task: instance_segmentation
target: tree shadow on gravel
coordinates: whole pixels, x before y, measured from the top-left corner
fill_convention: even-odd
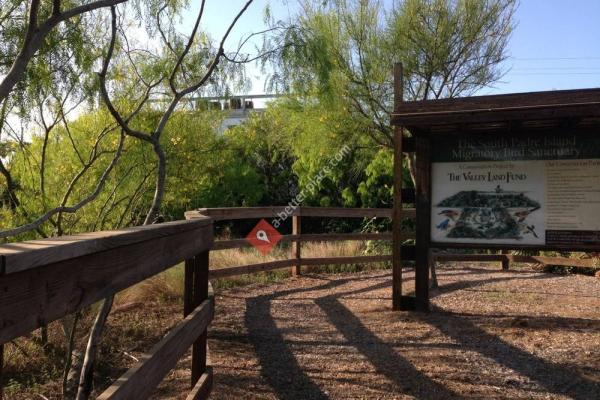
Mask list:
[[[311,379],[300,366],[288,344],[285,340],[282,331],[277,327],[271,311],[271,302],[276,299],[287,295],[320,290],[332,289],[347,283],[350,279],[331,280],[324,284],[314,287],[293,289],[247,299],[246,306],[245,322],[248,332],[249,339],[256,351],[261,369],[261,374],[281,399],[299,400],[320,399],[328,399],[327,394],[315,383]]]
[[[352,278],[330,282],[320,286],[280,292],[248,299],[246,306],[246,324],[250,341],[255,348],[261,368],[261,374],[281,399],[325,399],[329,398],[322,388],[312,381],[305,370],[301,368],[288,344],[283,337],[282,330],[277,327],[270,308],[271,301],[284,296],[309,291],[332,289],[354,280]],[[344,337],[345,345],[353,347],[366,357],[379,373],[385,376],[398,387],[397,391],[412,395],[422,399],[452,399],[460,397],[419,371],[407,360],[399,355],[390,344],[383,341],[364,326],[356,316],[339,302],[338,297],[370,292],[389,287],[391,282],[387,281],[361,289],[318,298],[314,301],[325,313],[329,320]],[[336,343],[323,343],[329,346]]]
[[[363,325],[359,318],[355,315],[338,300],[338,296],[327,296],[316,300],[317,305],[325,312],[329,320],[344,337],[348,343],[357,349],[376,369],[377,373],[382,374],[397,386],[399,392],[408,394],[420,399],[456,399],[462,398],[441,384],[433,380],[425,374],[416,369],[412,363],[397,353],[393,346],[382,340]]]
[[[357,277],[345,279],[331,279],[312,287],[304,287],[246,299],[245,323],[248,331],[248,339],[255,349],[259,362],[262,376],[279,398],[296,400],[329,398],[327,392],[309,377],[310,367],[303,369],[298,362],[291,346],[298,343],[285,340],[284,333],[298,333],[293,330],[278,328],[271,309],[272,301],[290,295],[320,291],[325,291],[324,296],[312,293],[310,297],[323,312],[343,338],[329,341],[316,340],[314,345],[335,346],[341,345],[353,347],[373,365],[378,373],[384,376],[395,385],[395,391],[423,399],[453,399],[462,397],[419,370],[407,359],[398,353],[398,345],[381,339],[364,325],[351,309],[339,300],[343,297],[356,300],[359,294],[368,295],[378,290],[391,287],[391,281],[387,280],[358,290],[334,293],[335,289],[347,283],[366,278]],[[479,325],[500,323],[500,327],[514,326],[511,319],[528,318],[524,316],[451,313],[443,309],[434,307],[431,314],[413,313],[403,313],[404,317],[425,323],[434,327],[454,342],[453,346],[443,345],[463,351],[473,351],[528,378],[551,393],[567,395],[578,400],[596,398],[600,390],[600,384],[580,374],[572,367],[553,363],[521,349],[493,334],[489,333]],[[434,296],[493,283],[518,279],[544,279],[552,276],[535,274],[529,277],[500,276],[484,279],[453,282],[441,286]],[[588,329],[595,321],[572,318],[550,317],[533,317],[526,325],[517,327],[534,329],[542,325],[566,329],[570,327]],[[436,344],[417,344],[421,347],[437,348]]]
[[[597,398],[600,393],[600,383],[587,378],[578,373],[572,366],[556,364],[528,352],[488,332],[476,324],[471,318],[448,312],[440,308],[433,308],[431,314],[419,314],[418,318],[424,322],[436,327],[445,335],[456,341],[462,349],[476,352],[493,360],[497,363],[511,369],[537,383],[551,393],[566,395],[574,399],[586,400]],[[574,323],[574,319],[567,318],[563,322],[561,317],[549,317],[547,323],[562,326]],[[487,315],[483,315],[476,319],[490,324],[495,317]],[[542,318],[537,318],[537,325]],[[588,327],[588,322],[583,323]],[[528,317],[524,317],[526,322]]]

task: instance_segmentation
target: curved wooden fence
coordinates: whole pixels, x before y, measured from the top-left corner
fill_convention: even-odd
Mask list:
[[[221,278],[291,267],[293,273],[300,274],[302,266],[383,262],[391,260],[392,255],[374,255],[310,258],[302,257],[301,243],[316,241],[377,240],[392,240],[392,232],[374,233],[339,233],[305,234],[301,232],[301,217],[354,218],[392,218],[392,209],[363,209],[298,207],[294,210],[284,207],[259,207],[255,208],[218,208],[197,210],[186,213],[187,220],[107,232],[99,232],[9,244],[0,246],[0,394],[1,387],[3,344],[125,289],[157,274],[185,260],[183,319],[132,368],[100,395],[98,399],[142,399],[148,397],[188,349],[192,346],[191,389],[187,400],[208,398],[212,385],[212,370],[206,363],[206,332],[214,314],[214,298],[209,282],[209,278]],[[252,246],[246,239],[213,240],[213,220],[266,219],[275,218],[286,212],[293,218],[293,233],[282,237],[282,242],[292,242],[290,258],[251,265],[243,265],[209,271],[209,251]],[[506,254],[447,254],[433,253],[430,261],[457,261],[502,262],[504,269],[511,262],[577,266],[592,266],[591,261],[556,257],[522,256]],[[414,245],[404,245],[401,252],[403,260],[414,260]],[[415,218],[414,209],[404,209],[401,216],[410,219]],[[402,240],[413,238],[413,234],[406,232],[401,235]]]
[[[206,330],[214,315],[214,297],[208,287],[208,253],[213,243],[212,219],[206,217],[197,219],[107,232],[100,232],[2,245],[0,251],[0,345],[103,299],[185,261],[184,318],[132,368],[100,395],[98,399],[142,399],[148,397],[188,349],[192,346],[192,390],[187,399],[202,399],[207,397],[212,383],[212,372],[206,365]]]
[[[392,232],[372,233],[337,233],[305,234],[301,233],[302,217],[351,218],[392,218],[392,209],[373,208],[307,207],[300,206],[293,209],[283,206],[279,207],[206,208],[187,212],[186,219],[192,219],[210,217],[216,221],[248,219],[276,219],[279,215],[286,214],[292,219],[293,230],[291,235],[282,235],[280,242],[292,242],[290,258],[250,265],[234,266],[210,271],[210,278],[222,278],[292,267],[292,273],[296,275],[300,274],[302,266],[373,263],[392,261],[392,255],[371,255],[336,257],[326,257],[312,258],[302,257],[301,243],[308,242],[352,241],[378,240],[392,241]],[[244,238],[215,241],[212,250],[219,250],[248,247],[253,245]],[[414,260],[414,245],[402,245],[403,260]],[[414,209],[407,209],[403,211],[402,217],[408,219],[415,219]],[[414,233],[408,232],[403,234],[402,240],[414,239]]]

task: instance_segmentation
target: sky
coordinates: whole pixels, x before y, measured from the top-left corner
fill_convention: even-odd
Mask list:
[[[596,87],[600,86],[600,0],[521,0],[515,16],[516,27],[509,44],[508,53],[510,57],[504,65],[508,71],[501,81],[496,83],[493,88],[484,88],[478,94],[491,94]],[[242,36],[265,27],[263,19],[265,5],[270,5],[272,15],[276,18],[286,19],[288,15],[296,10],[298,3],[294,0],[255,0],[248,10],[241,18],[230,37],[229,48],[235,47]],[[203,28],[216,38],[220,37],[232,19],[246,1],[239,0],[223,0],[219,1],[207,1],[203,23]],[[259,70],[255,68],[250,71],[254,83],[250,93],[263,93],[263,81]],[[192,24],[196,12],[193,6],[184,21],[183,26]]]

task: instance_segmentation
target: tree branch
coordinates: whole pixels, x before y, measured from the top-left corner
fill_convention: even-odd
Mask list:
[[[43,215],[34,221],[18,227],[2,231],[0,231],[0,238],[6,238],[30,231],[36,229],[49,220],[50,218],[58,213],[74,213],[97,198],[101,191],[108,177],[120,158],[125,140],[125,134],[121,131],[120,140],[115,155],[103,173],[98,182],[94,191],[88,196],[76,204],[71,206],[60,206],[48,211]]]
[[[129,0],[100,0],[90,3],[72,8],[61,13],[54,14],[42,24],[38,26],[38,13],[40,0],[32,0],[32,4],[27,31],[24,42],[11,67],[0,83],[0,102],[6,99],[15,86],[22,78],[27,66],[35,54],[41,47],[50,31],[60,23],[74,17],[97,9],[116,5]]]
[[[205,0],[202,0],[199,12],[190,36],[184,50],[180,55],[169,77],[169,84],[173,94],[177,95],[177,90],[175,86],[175,78],[177,71],[184,59],[187,55],[192,45],[196,35],[201,19],[203,15],[205,4]]]
[[[142,132],[129,128],[128,121],[131,117],[131,116],[126,120],[121,115],[114,106],[110,98],[106,85],[106,77],[111,60],[112,59],[116,42],[117,29],[116,16],[116,11],[115,6],[111,6],[111,37],[107,54],[103,62],[102,70],[98,74],[100,85],[100,90],[101,96],[110,113],[126,134],[148,142],[151,140],[151,136]],[[141,109],[141,105],[138,109]]]

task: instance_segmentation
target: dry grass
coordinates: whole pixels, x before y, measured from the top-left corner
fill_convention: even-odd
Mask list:
[[[160,274],[126,290],[119,295],[116,301],[117,307],[129,307],[133,304],[140,303],[153,299],[169,300],[181,297],[183,292],[184,272],[183,264],[180,264]],[[274,248],[272,252],[265,256],[253,248],[230,249],[210,252],[210,268],[215,269],[256,264],[289,258],[291,248],[287,245]],[[355,256],[374,253],[371,244],[355,241],[345,242],[326,242],[304,243],[302,247],[302,256],[309,258]],[[214,289],[230,288],[253,283],[268,283],[277,282],[290,276],[289,268],[280,270],[216,280],[213,284]],[[342,272],[355,272],[365,270],[379,269],[388,265],[381,264],[365,265],[352,264],[344,265],[326,265],[310,268],[311,272],[337,273]]]

